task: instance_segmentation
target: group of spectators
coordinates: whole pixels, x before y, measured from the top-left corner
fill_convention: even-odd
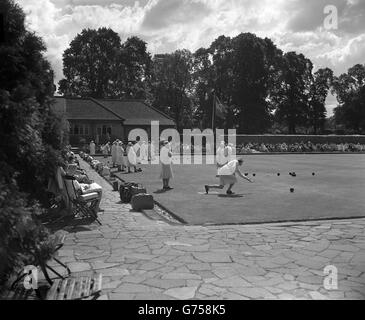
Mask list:
[[[309,141],[308,142],[286,143],[278,143],[274,144],[266,143],[252,143],[240,144],[232,147],[236,149],[236,154],[267,153],[308,153],[335,152],[352,153],[365,152],[365,145],[358,143],[342,143],[338,144],[334,143],[313,143]],[[154,157],[155,153],[159,153],[159,146],[150,142],[146,143],[142,142],[129,143],[125,145],[118,140],[112,144],[108,143],[100,146],[100,149],[105,156],[115,153],[112,151],[116,144],[121,146],[125,155],[127,154],[127,149],[131,148],[135,149],[136,155],[138,160],[149,160]],[[198,146],[174,143],[170,143],[171,151],[175,154],[182,153],[196,152],[200,153],[213,154],[214,150],[214,146],[207,143],[204,147]],[[95,146],[92,148],[93,141],[88,149],[91,155],[95,153]]]
[[[346,143],[337,144],[333,143],[315,144],[310,142],[301,142],[292,144],[280,143],[275,144],[253,143],[244,144],[237,146],[237,154],[260,153],[279,153],[281,152],[286,153],[290,152],[297,153],[324,152],[365,152],[365,145],[360,144]]]
[[[73,213],[73,205],[72,200],[81,195],[93,194],[97,194],[96,201],[94,201],[92,209],[96,214],[102,210],[99,207],[102,196],[102,187],[91,180],[89,178],[84,170],[80,168],[78,159],[74,153],[72,152],[70,147],[67,147],[61,154],[62,160],[52,178],[49,179],[48,186],[48,191],[53,197],[55,201],[63,204],[59,214],[63,216],[72,215]],[[73,180],[67,179],[65,177],[72,177]]]

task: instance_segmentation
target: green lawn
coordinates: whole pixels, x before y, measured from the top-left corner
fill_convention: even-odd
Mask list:
[[[208,195],[204,194],[204,185],[218,182],[215,165],[175,165],[173,169],[175,177],[170,183],[174,190],[164,193],[159,193],[162,183],[159,179],[160,165],[142,165],[143,172],[135,174],[120,174],[123,180],[139,182],[146,186],[149,193],[153,194],[155,199],[189,224],[195,225],[208,224],[235,224],[311,220],[333,218],[345,218],[365,216],[365,155],[359,154],[338,155],[324,154],[322,155],[246,155],[241,171],[250,173],[250,178],[256,172],[255,182],[251,184],[239,178],[239,182],[233,190],[238,194],[236,198],[225,197],[225,191],[213,193]],[[288,176],[291,171],[296,172],[297,177]],[[295,192],[290,194],[290,188],[295,188]],[[312,171],[317,175],[312,177]]]

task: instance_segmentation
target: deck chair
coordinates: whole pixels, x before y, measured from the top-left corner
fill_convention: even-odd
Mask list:
[[[89,275],[74,275],[67,278],[54,280],[46,286],[41,285],[36,289],[27,289],[20,283],[9,291],[5,298],[7,300],[83,300],[87,299],[94,300],[98,298],[101,294],[102,286],[102,274],[96,273]],[[44,265],[41,265],[41,269],[45,272]]]
[[[79,194],[76,189],[74,182],[76,179],[72,176],[67,175],[64,177],[65,189],[69,199],[70,205],[70,210],[72,211],[72,215],[77,218],[77,217],[86,218],[90,218],[95,221],[100,225],[102,225],[97,216],[97,211],[96,213],[95,208],[99,200],[99,194],[95,192],[86,194]]]
[[[46,300],[81,300],[89,298],[95,300],[100,296],[102,288],[102,274],[97,274],[93,276],[81,276],[77,278],[73,277],[62,280],[58,279],[54,281],[52,286],[48,291],[46,296]]]
[[[49,266],[49,261],[44,260],[41,255],[41,251],[40,247],[35,250],[35,263],[42,272],[46,281],[47,282],[42,284],[40,282],[37,289],[26,289],[24,286],[22,281],[28,274],[24,273],[13,282],[10,289],[5,297],[6,300],[71,300],[96,299],[100,296],[102,287],[102,274],[98,274],[94,273],[90,275],[75,274],[71,275],[70,269],[56,258],[52,257],[56,262],[67,270],[67,275],[65,276],[60,275],[56,270]],[[57,241],[55,247],[55,253],[63,247],[65,236],[61,235],[56,237],[53,241]],[[56,275],[56,277],[51,278],[49,271],[50,271]]]
[[[54,250],[51,259],[45,262],[40,253],[41,249],[36,250],[34,260],[35,265],[43,269],[43,273],[48,283],[51,284],[53,283],[53,279],[60,279],[64,280],[71,275],[71,271],[67,265],[66,265],[57,258],[56,257],[57,253],[64,245],[65,235],[58,235],[53,239],[51,240],[53,244]],[[16,287],[27,275],[26,273],[21,273],[10,286],[13,291]],[[62,275],[52,267],[49,265],[51,261],[54,261],[66,271],[66,275]],[[55,277],[51,277],[49,271],[52,272]]]

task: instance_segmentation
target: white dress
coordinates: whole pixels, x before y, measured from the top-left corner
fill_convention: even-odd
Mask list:
[[[119,167],[120,166],[124,165],[124,161],[123,156],[124,151],[122,147],[123,146],[117,145],[116,148],[115,153],[116,163]]]
[[[90,155],[95,155],[95,143],[90,143]]]
[[[172,163],[172,158],[170,157],[171,153],[169,149],[169,145],[162,147],[160,154],[161,168],[160,179],[169,179],[173,178]]]
[[[128,147],[127,149],[127,153],[128,167],[136,166],[137,162],[137,156],[135,151],[133,147]]]
[[[117,154],[116,150],[117,148],[116,144],[113,144],[111,149],[112,163],[115,164],[116,162]]]

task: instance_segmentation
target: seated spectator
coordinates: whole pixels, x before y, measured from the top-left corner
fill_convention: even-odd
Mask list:
[[[92,184],[85,183],[81,183],[76,179],[74,182],[75,189],[80,192],[80,194],[98,193],[99,197],[94,209],[96,213],[102,211],[101,209],[100,211],[100,204],[102,197],[102,187],[96,183],[90,183]],[[74,164],[72,164],[68,166],[66,174],[70,176],[72,176],[76,178],[77,174],[77,166]]]
[[[268,152],[268,150],[264,143],[262,143],[259,148],[259,151],[262,152]]]
[[[270,144],[261,143],[261,144],[254,143],[242,144],[237,147],[237,152],[243,154],[262,152],[264,153],[275,152],[293,152],[297,153],[308,152],[361,152],[365,151],[365,146],[358,143],[357,144],[351,143],[350,144],[346,143],[345,144],[325,143],[320,144],[320,143],[315,144],[309,141],[308,142],[304,142],[288,144],[284,143]]]

